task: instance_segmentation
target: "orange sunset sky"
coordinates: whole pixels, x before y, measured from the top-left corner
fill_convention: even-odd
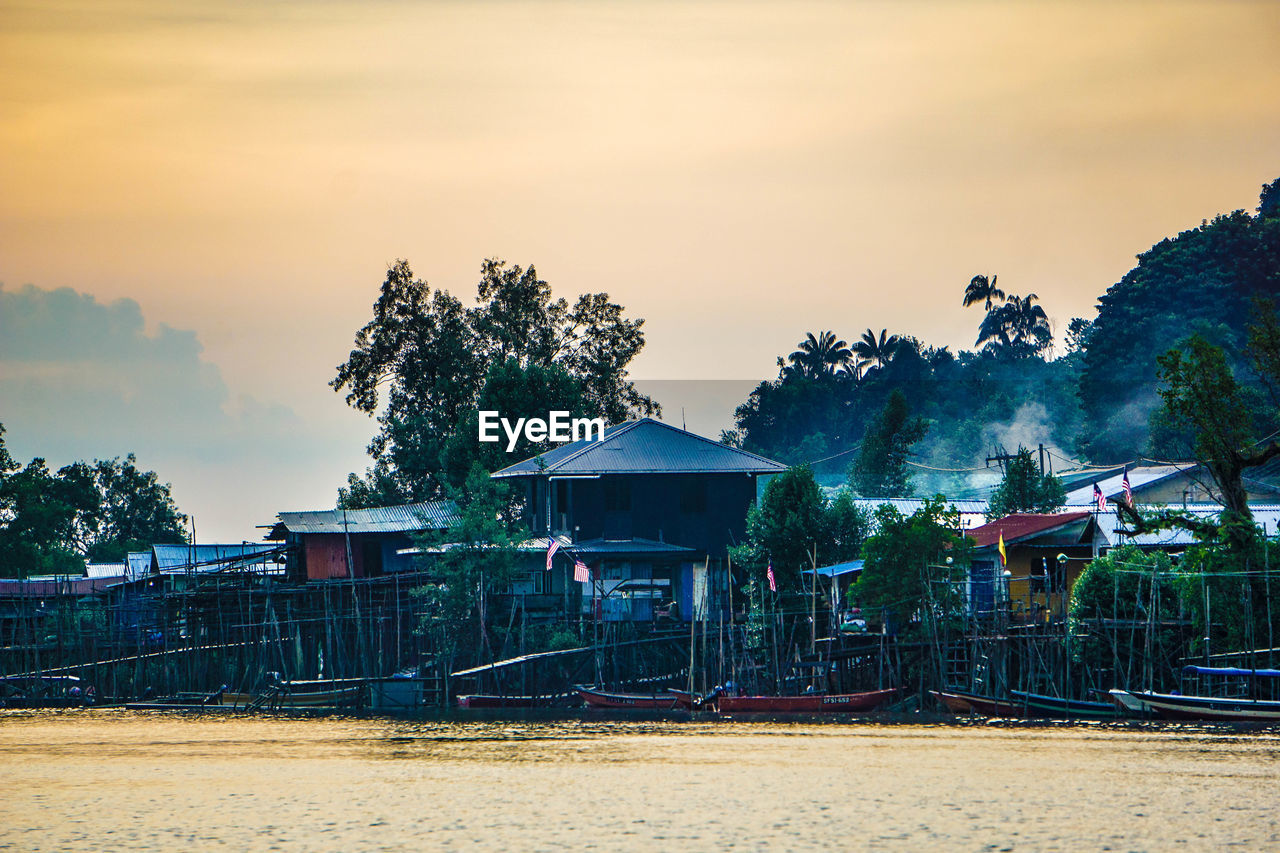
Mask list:
[[[1053,2],[712,3],[642,2],[0,2],[0,419],[15,457],[48,456],[51,463],[136,451],[198,519],[200,540],[249,538],[278,511],[328,507],[376,427],[325,386],[365,320],[388,263],[402,256],[429,282],[469,299],[485,256],[534,265],[561,296],[603,289],[645,321],[648,344],[632,372],[644,379],[761,379],[805,332],[830,328],[849,340],[871,326],[958,348],[971,346],[980,316],[959,303],[971,275],[996,272],[1006,290],[1037,293],[1060,331],[1131,267],[1135,253],[1216,213],[1256,206],[1259,187],[1280,173],[1280,4]],[[728,409],[689,424],[711,434],[728,423]]]

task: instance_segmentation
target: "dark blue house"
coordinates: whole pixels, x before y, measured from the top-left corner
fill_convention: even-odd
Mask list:
[[[603,581],[594,589],[583,583],[583,609],[596,605],[605,620],[650,621],[663,612],[684,620],[691,614],[693,566],[709,563],[713,597],[724,590],[727,548],[743,541],[747,513],[758,494],[758,478],[787,470],[784,464],[702,437],[649,417],[608,428],[602,440],[565,444],[494,473],[492,477],[512,484],[523,499],[525,519],[533,536],[556,538],[565,552],[541,590],[554,595],[572,582],[572,557],[579,558],[593,569],[593,578]]]

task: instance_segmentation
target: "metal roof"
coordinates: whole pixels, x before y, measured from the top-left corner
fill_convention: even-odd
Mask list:
[[[158,544],[152,546],[151,572],[172,573],[189,571],[212,572],[240,568],[252,563],[263,563],[281,550],[276,546],[256,544],[209,544],[195,545],[173,544]]]
[[[85,576],[91,578],[122,578],[126,576],[127,572],[127,563],[86,563],[86,569]]]
[[[680,554],[693,553],[693,549],[650,539],[636,538],[624,540],[593,539],[563,546],[570,555],[576,554],[605,556],[610,555]]]
[[[1066,504],[1081,504],[1092,501],[1094,481],[1108,499],[1117,498],[1123,494],[1123,481],[1124,473],[1122,468],[1118,473],[1102,472],[1109,475],[1077,482],[1066,493]],[[1131,488],[1134,492],[1184,472],[1189,472],[1195,469],[1196,465],[1163,465],[1161,466],[1144,466],[1131,468],[1128,473]]]
[[[960,529],[968,529],[984,524],[988,507],[988,501],[984,499],[946,500],[946,507],[954,507],[960,516]],[[909,517],[924,507],[925,501],[921,499],[853,498],[855,505],[871,513],[883,505],[893,506],[903,515]]]
[[[607,474],[720,473],[768,474],[781,473],[787,469],[787,465],[718,442],[648,417],[607,428],[603,440],[585,440],[562,445],[494,473],[493,478],[532,476],[597,476]]]
[[[818,576],[827,578],[836,577],[841,577],[848,574],[859,573],[864,569],[865,561],[861,559],[818,567],[816,570]],[[802,574],[813,574],[813,569],[802,570]]]
[[[458,507],[451,501],[435,501],[385,507],[350,510],[335,509],[318,511],[282,512],[278,514],[279,521],[275,528],[282,528],[292,533],[405,533],[447,529],[459,522]],[[271,536],[277,536],[274,528]]]
[[[1006,545],[1055,531],[1077,522],[1087,521],[1090,517],[1089,512],[1069,512],[1052,514],[1015,513],[981,526],[966,531],[967,536],[974,540],[977,548],[983,548],[996,546],[1002,534]]]
[[[141,552],[129,552],[127,556],[127,568],[126,579],[130,581],[136,580],[146,575],[150,572],[151,559],[151,554],[148,550]]]

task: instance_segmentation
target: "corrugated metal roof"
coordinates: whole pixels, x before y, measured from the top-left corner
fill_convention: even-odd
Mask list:
[[[588,476],[631,473],[726,473],[771,474],[786,471],[787,465],[705,438],[650,417],[610,427],[601,441],[581,441],[563,445],[494,473],[493,478],[552,475],[569,476]]]
[[[818,567],[816,571],[819,577],[840,577],[850,574],[860,572],[864,569],[865,561],[861,559]],[[804,569],[801,574],[814,574],[814,569]]]
[[[172,544],[152,545],[151,571],[162,573],[169,573],[186,571],[211,572],[237,568],[252,563],[261,563],[279,551],[278,546],[268,546],[249,544],[208,544],[196,545]]]
[[[571,554],[594,555],[628,555],[693,553],[693,549],[649,539],[636,538],[625,540],[614,540],[598,539],[586,540],[563,547]]]
[[[985,522],[988,505],[986,500],[967,499],[963,500],[946,500],[947,507],[954,507],[960,516],[960,529],[968,529],[979,526]],[[871,513],[883,505],[891,505],[903,515],[909,517],[924,507],[925,501],[920,499],[854,498],[854,504]]]
[[[91,578],[122,578],[126,576],[127,572],[127,563],[87,563],[85,576]]]
[[[1154,484],[1183,472],[1192,470],[1197,466],[1162,465],[1164,466],[1144,466],[1131,468],[1128,473],[1131,489],[1135,491]],[[1097,485],[1108,499],[1117,498],[1123,494],[1123,481],[1124,473],[1122,468],[1119,473],[1113,473],[1096,479]],[[1083,504],[1092,500],[1094,479],[1090,479],[1086,482],[1079,482],[1066,493],[1066,504]]]
[[[279,525],[293,533],[404,533],[447,529],[459,522],[458,508],[452,501],[435,501],[385,507],[351,510],[329,510],[279,513]]]
[[[1006,545],[1034,536],[1042,535],[1077,522],[1087,520],[1091,514],[1087,512],[1067,512],[1069,513],[1045,514],[1016,513],[967,531],[967,535],[975,541],[976,547],[981,548],[997,545],[1002,533]]]
[[[130,581],[136,580],[148,574],[150,570],[151,560],[151,554],[148,550],[143,552],[130,552],[127,556],[127,568],[126,579]]]

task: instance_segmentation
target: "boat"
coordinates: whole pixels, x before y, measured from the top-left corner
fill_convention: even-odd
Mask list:
[[[553,697],[518,695],[466,694],[457,696],[457,704],[459,708],[470,709],[485,709],[498,708],[521,709],[550,707]]]
[[[1112,701],[1119,709],[1127,714],[1144,717],[1151,717],[1156,716],[1154,709],[1144,701],[1140,699],[1130,691],[1117,689],[1110,689],[1108,694]]]
[[[1011,689],[1008,694],[1023,705],[1027,716],[1042,717],[1057,719],[1105,719],[1120,716],[1120,708],[1112,702],[1100,702],[1062,698]]]
[[[737,696],[722,693],[715,698],[718,710],[723,713],[819,713],[862,712],[874,710],[889,701],[898,691],[897,687],[880,690],[848,694],[807,694],[795,696],[773,696],[755,695]]]
[[[666,710],[682,707],[682,697],[674,691],[668,691],[656,694],[643,694],[600,691],[586,686],[579,685],[575,688],[578,694],[589,707],[608,709],[633,709]]]
[[[946,691],[929,691],[931,695],[955,714],[967,714],[974,713],[985,716],[996,717],[1027,717],[1026,707],[1020,703],[974,693],[954,690]]]
[[[1122,703],[1126,695],[1131,701],[1143,704],[1164,719],[1235,722],[1280,722],[1280,670],[1193,666],[1183,667],[1182,679],[1184,691],[1180,693],[1162,693],[1151,691],[1111,691],[1111,695]]]
[[[0,708],[54,708],[77,707],[94,703],[94,687],[76,676],[68,675],[20,675],[0,677]]]

